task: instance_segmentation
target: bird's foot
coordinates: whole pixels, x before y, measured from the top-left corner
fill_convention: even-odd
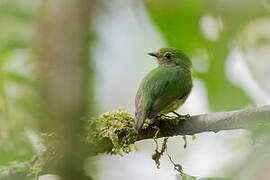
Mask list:
[[[160,114],[155,117],[159,118],[172,118],[169,116],[164,114]]]
[[[180,114],[174,111],[171,113],[174,113],[179,119],[186,120],[190,119],[190,115],[188,114],[184,115],[180,115]]]

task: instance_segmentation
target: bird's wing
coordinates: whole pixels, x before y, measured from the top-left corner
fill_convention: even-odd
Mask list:
[[[143,90],[145,85],[144,81],[143,81],[138,90],[135,99],[135,116],[136,118],[135,127],[138,131],[141,128],[144,122],[147,117],[147,111],[150,109],[148,108],[150,101],[147,101],[147,96],[144,96],[148,93]],[[148,104],[148,107],[147,105]]]
[[[149,112],[148,117],[151,118],[155,117],[159,112],[163,110],[177,99],[182,97],[186,94],[188,94],[191,88],[191,81],[189,78],[188,74],[180,70],[162,69],[159,71],[158,78],[154,80],[156,81],[151,91],[152,93],[152,104]]]
[[[143,124],[146,118],[152,118],[156,116],[159,112],[165,108],[171,103],[178,98],[182,96],[186,93],[185,85],[189,81],[185,78],[186,74],[178,70],[171,69],[160,67],[158,67],[148,74],[144,79],[136,95],[135,103],[136,129],[139,130]]]
[[[142,113],[141,109],[142,107],[142,93],[143,93],[142,89],[142,85],[141,85],[138,90],[136,94],[135,101],[135,115],[136,119],[140,119],[140,117]]]

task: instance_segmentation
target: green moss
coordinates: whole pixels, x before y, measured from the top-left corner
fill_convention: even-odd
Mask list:
[[[186,149],[187,145],[187,137],[185,135],[183,136],[182,137],[184,141],[184,149]]]
[[[120,109],[117,111],[109,112],[101,115],[96,118],[91,118],[88,122],[87,137],[86,139],[87,143],[91,144],[93,148],[99,148],[95,150],[98,152],[102,149],[110,154],[115,154],[122,155],[122,152],[127,153],[132,152],[132,147],[136,148],[134,144],[137,138],[137,133],[134,127],[135,119],[133,115],[122,109]],[[104,141],[104,139],[109,139],[111,142],[112,148],[107,148],[109,141]],[[102,144],[99,142],[106,142]]]
[[[158,131],[157,130],[156,136],[154,138],[155,144],[156,142],[156,147],[155,151],[152,156],[152,158],[155,162],[158,169],[160,168],[160,160],[167,148],[167,142],[168,138],[164,138],[160,152],[158,149],[158,143],[156,138],[157,136]]]

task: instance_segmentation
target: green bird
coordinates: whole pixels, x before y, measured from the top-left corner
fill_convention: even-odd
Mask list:
[[[176,49],[170,48],[163,48],[157,51],[159,52],[152,53],[148,53],[148,55],[156,57],[158,63],[158,67],[153,70],[145,76],[137,92],[135,100],[135,115],[136,119],[135,128],[139,131],[142,127],[146,119],[152,119],[158,116],[166,114],[172,112],[179,116],[181,116],[174,111],[177,109],[185,102],[192,89],[192,85],[191,68],[192,64],[190,60],[187,55],[180,51]]]

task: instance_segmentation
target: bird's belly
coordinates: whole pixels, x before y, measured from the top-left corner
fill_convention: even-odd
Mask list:
[[[188,96],[188,95],[180,99],[178,99],[174,101],[161,111],[159,114],[166,114],[173,111],[177,110],[179,107],[183,105],[186,100]]]

